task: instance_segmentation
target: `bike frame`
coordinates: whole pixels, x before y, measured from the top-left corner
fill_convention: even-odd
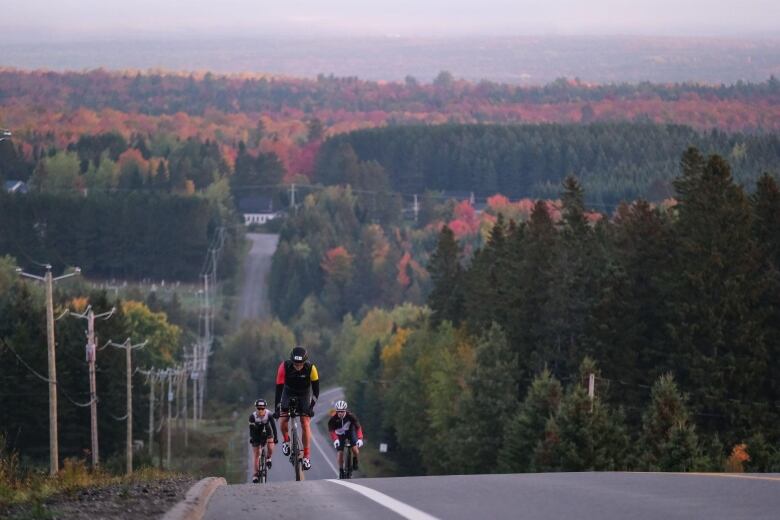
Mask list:
[[[291,446],[290,461],[293,465],[296,479],[296,481],[300,481],[304,480],[304,476],[303,463],[300,451],[301,451],[301,442],[298,430],[298,424],[295,419],[300,416],[298,409],[299,404],[297,398],[290,398],[289,403],[289,423],[291,442]]]
[[[259,473],[259,483],[266,483],[268,470],[266,466],[267,452],[267,447],[268,439],[266,442],[261,448],[260,454]]]
[[[352,447],[349,432],[347,432],[347,435],[345,435],[343,451],[342,452],[342,468],[344,476],[344,479],[352,479],[352,456],[353,458],[351,447]]]

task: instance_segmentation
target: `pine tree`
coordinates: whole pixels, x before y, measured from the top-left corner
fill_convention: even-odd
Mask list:
[[[538,443],[542,441],[547,426],[547,422],[556,413],[563,395],[563,390],[561,385],[548,370],[544,370],[533,381],[525,398],[517,412],[508,422],[504,431],[502,445],[504,446],[503,455],[499,462],[499,468],[505,472],[527,472],[534,471],[534,451]]]
[[[707,432],[720,431],[725,437],[727,445],[733,445],[772,419],[769,404],[752,405],[766,400],[763,390],[770,377],[767,352],[762,325],[765,321],[757,304],[766,284],[765,271],[760,268],[760,254],[753,238],[752,212],[744,191],[734,183],[728,163],[718,156],[711,156],[704,164],[695,150],[688,150],[683,159],[683,176],[675,182],[679,198],[676,232],[675,285],[671,300],[673,314],[668,327],[672,342],[672,359],[682,388],[696,389],[691,401],[694,410],[725,419],[703,421],[701,427]],[[744,406],[734,406],[732,400],[740,401]]]
[[[644,469],[667,471],[687,471],[694,467],[699,453],[698,440],[685,403],[686,399],[679,391],[671,373],[660,376],[651,391],[651,401],[643,416],[642,434],[638,447],[640,451],[638,457]]]
[[[597,471],[621,469],[625,467],[628,442],[622,415],[609,409],[598,396],[591,400],[583,384],[577,381],[568,390],[561,403],[555,416],[548,421],[543,440],[537,446],[535,452],[535,469],[539,471]],[[581,366],[582,375],[592,369],[594,363],[586,357]]]
[[[460,262],[460,248],[451,229],[445,225],[441,230],[436,249],[431,257],[428,268],[433,284],[433,288],[428,299],[428,304],[432,311],[431,320],[433,324],[438,324],[444,321],[449,321],[456,325],[463,319],[463,307],[462,284],[463,272]]]

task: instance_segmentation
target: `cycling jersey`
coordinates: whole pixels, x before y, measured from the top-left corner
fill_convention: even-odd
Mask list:
[[[350,412],[346,412],[344,418],[340,418],[337,413],[332,415],[328,422],[328,427],[332,440],[335,440],[346,435],[352,431],[356,432],[357,439],[363,439],[363,433],[362,428],[356,416]]]
[[[268,437],[272,437],[275,444],[278,442],[276,424],[272,414],[268,411],[262,416],[256,411],[251,414],[249,418],[250,438],[250,442],[255,445],[260,445],[265,443]]]
[[[295,370],[292,361],[287,360],[282,362],[279,366],[277,373],[275,403],[277,406],[281,406],[282,412],[288,412],[288,403],[289,397],[296,397],[301,399],[302,412],[307,415],[312,415],[311,408],[316,400],[319,396],[319,377],[317,369],[315,365],[309,362],[305,362],[301,370]]]

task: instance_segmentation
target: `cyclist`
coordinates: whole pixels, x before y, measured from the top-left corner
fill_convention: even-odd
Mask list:
[[[267,444],[266,466],[269,470],[272,466],[272,457],[274,444],[278,443],[276,424],[273,416],[267,409],[267,404],[266,400],[261,398],[255,401],[255,405],[256,411],[249,416],[250,443],[253,448],[254,472],[253,483],[259,482],[260,469],[259,464],[261,447]],[[271,442],[268,442],[270,437]]]
[[[358,459],[359,449],[363,444],[363,431],[358,419],[353,413],[349,412],[347,402],[343,400],[337,400],[334,406],[336,411],[331,417],[328,422],[328,427],[334,447],[337,451],[337,459],[339,468],[340,478],[345,478],[344,471],[342,468],[344,444],[345,438],[349,436],[351,443],[351,448],[353,460],[353,469],[358,470]]]
[[[302,462],[304,470],[309,470],[311,466],[310,457],[310,441],[311,435],[310,420],[313,415],[314,406],[319,395],[319,376],[316,366],[308,360],[308,352],[303,346],[296,346],[291,352],[289,360],[283,361],[279,366],[277,374],[275,403],[276,415],[282,417],[280,422],[283,438],[282,451],[287,457],[290,453],[289,422],[289,402],[291,397],[296,397],[300,405],[299,411],[302,428],[302,440],[304,448],[304,456]]]

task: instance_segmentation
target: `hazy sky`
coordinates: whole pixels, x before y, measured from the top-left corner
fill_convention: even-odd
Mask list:
[[[320,33],[418,36],[423,35],[492,34],[604,34],[780,36],[780,0],[274,0],[2,0],[0,7],[0,32],[6,39],[77,38],[96,36],[116,38],[141,36],[158,37],[199,33],[252,35],[273,32],[305,35]]]

